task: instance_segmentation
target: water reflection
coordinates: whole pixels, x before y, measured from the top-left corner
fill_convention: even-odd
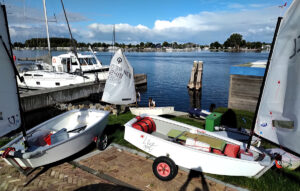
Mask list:
[[[197,91],[198,90],[192,90],[188,89],[189,98],[190,102],[190,108],[201,108],[201,101],[202,93],[201,89]]]

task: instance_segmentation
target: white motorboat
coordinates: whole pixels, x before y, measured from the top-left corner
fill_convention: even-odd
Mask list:
[[[273,165],[270,157],[265,153],[252,146],[249,152],[245,152],[246,146],[244,143],[207,131],[182,123],[156,116],[143,115],[143,116],[135,118],[125,124],[125,133],[124,138],[130,143],[142,150],[158,158],[153,162],[153,170],[155,175],[162,180],[169,180],[175,177],[177,172],[177,165],[190,169],[214,174],[234,176],[246,176],[250,177],[257,176],[259,177],[262,173]],[[151,122],[147,122],[150,118]]]
[[[22,83],[18,78],[18,85],[20,88],[29,89],[34,89],[32,90],[39,89],[43,89],[67,86],[84,83],[88,82],[92,82],[93,80],[86,78],[82,76],[74,75],[63,72],[56,72],[50,71],[44,70],[46,71],[40,70],[36,70],[32,71],[29,71],[21,73],[19,73],[22,78],[23,76],[24,80]]]
[[[89,79],[96,80],[105,80],[108,78],[108,74],[109,66],[103,66],[100,61],[99,61],[95,55],[90,55],[82,54],[78,53],[78,59],[77,59],[75,54],[71,52],[67,53],[56,56],[52,56],[52,67],[53,65],[55,71],[60,72],[64,72],[74,74],[79,74],[81,69],[83,74],[83,75],[88,77]]]
[[[47,18],[46,5],[45,0],[43,0],[44,10],[46,25],[47,32],[48,48],[49,54],[42,57],[49,62],[47,63],[38,61],[32,64],[22,64],[18,66],[19,68],[20,75],[24,80],[22,81],[18,80],[18,87],[26,89],[41,89],[52,88],[77,84],[95,81],[95,74],[90,78],[85,76],[73,75],[62,71],[58,72],[53,71],[54,67],[50,65],[51,59],[51,52]]]
[[[132,114],[137,116],[142,114],[155,115],[165,115],[174,113],[174,107],[170,106],[168,107],[150,107],[152,108],[148,107],[130,107],[130,110]]]
[[[19,76],[13,58],[6,14],[5,7],[0,4],[0,65],[0,136],[5,135],[14,130],[21,128],[23,134],[1,148],[0,149],[0,154],[5,161],[19,169],[22,172],[29,168],[33,168],[55,162],[77,153],[95,140],[99,149],[104,149],[107,145],[107,136],[103,133],[108,120],[109,113],[105,111],[93,110],[72,110],[49,120],[39,125],[28,131],[26,131],[23,120],[23,115],[17,84],[16,77]]]

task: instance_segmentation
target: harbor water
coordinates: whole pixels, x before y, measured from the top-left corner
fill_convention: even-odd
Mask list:
[[[175,106],[175,110],[182,111],[186,111],[192,107],[200,107],[207,110],[212,102],[218,107],[227,107],[228,96],[230,76],[229,75],[230,66],[261,60],[266,60],[268,56],[268,52],[263,52],[259,53],[253,52],[244,52],[240,53],[228,52],[218,52],[202,51],[200,52],[126,52],[125,55],[133,67],[135,73],[143,73],[147,74],[148,83],[146,92],[141,92],[141,106],[147,106],[148,98],[151,97],[155,100],[157,106]],[[197,93],[189,92],[187,87],[194,60],[203,61],[202,93]],[[47,52],[45,51],[13,51],[17,57],[32,57],[39,56]],[[104,65],[109,65],[113,53],[109,52],[98,52],[96,55]],[[54,55],[62,54],[64,52],[54,51],[51,53]]]

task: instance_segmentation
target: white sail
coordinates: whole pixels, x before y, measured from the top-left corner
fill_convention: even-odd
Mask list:
[[[107,102],[112,104],[123,105],[124,105],[136,102],[136,95],[133,69],[129,62],[123,53],[121,49],[119,49],[114,55],[112,59],[111,60],[109,71],[109,75],[105,85],[104,92],[102,97],[102,101]]]
[[[20,118],[20,114],[18,96],[18,92],[16,80],[16,75],[12,64],[10,58],[11,56],[10,39],[8,31],[8,27],[6,18],[6,14],[5,7],[0,4],[0,63],[0,137],[20,127],[21,122]]]
[[[292,4],[284,16],[279,29],[278,34],[266,79],[264,88],[256,120],[255,129],[255,133],[273,142],[300,154],[300,75],[300,21],[299,23],[300,15],[300,1],[296,0]]]

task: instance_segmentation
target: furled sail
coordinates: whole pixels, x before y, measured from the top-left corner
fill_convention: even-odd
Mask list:
[[[5,8],[4,6],[0,4],[0,137],[20,127],[21,123],[21,120],[19,106],[18,92],[16,80],[16,76],[13,64],[11,59],[12,55],[10,44],[10,38],[9,36],[7,20]]]
[[[107,102],[112,104],[123,105],[124,105],[136,102],[136,95],[133,69],[129,62],[123,53],[121,49],[119,49],[115,54],[111,60],[109,71],[109,75],[105,85],[104,92],[102,97],[102,101]]]
[[[254,128],[255,133],[273,142],[300,154],[300,75],[300,21],[299,23],[300,15],[300,1],[296,0],[292,4],[284,16],[279,29],[268,71],[266,78],[264,89],[262,95],[256,120],[255,129]]]

